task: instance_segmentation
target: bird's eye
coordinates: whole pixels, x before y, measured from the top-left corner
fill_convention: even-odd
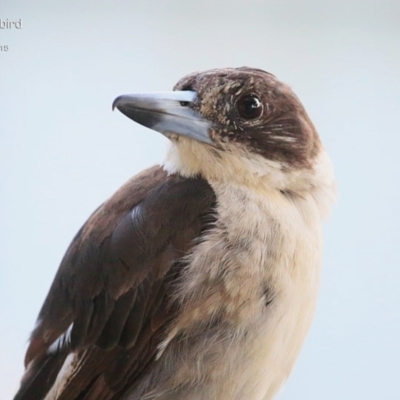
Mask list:
[[[263,104],[256,95],[250,94],[252,95],[246,94],[239,98],[236,102],[236,107],[237,111],[241,118],[248,120],[257,119],[262,115],[263,111]]]

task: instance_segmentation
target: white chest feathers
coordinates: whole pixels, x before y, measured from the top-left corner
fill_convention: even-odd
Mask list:
[[[189,389],[175,399],[202,400],[208,399],[229,400],[264,400],[271,399],[284,382],[292,369],[312,320],[318,286],[322,244],[319,212],[312,198],[294,198],[277,190],[257,191],[225,184],[214,184],[213,188],[217,197],[217,222],[189,257],[184,277],[179,287],[177,298],[181,305],[181,314],[160,349],[160,363],[174,367],[174,373],[168,384],[173,386],[191,384]]]

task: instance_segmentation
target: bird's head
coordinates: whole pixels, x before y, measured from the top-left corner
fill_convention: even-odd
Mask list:
[[[175,86],[173,92],[124,95],[117,98],[113,105],[132,120],[162,133],[173,142],[164,166],[171,172],[177,172],[186,176],[201,175],[210,181],[221,181],[258,186],[263,183],[281,190],[299,190],[306,189],[322,176],[322,169],[326,169],[326,179],[334,180],[330,171],[330,165],[316,130],[300,101],[290,88],[278,80],[274,75],[258,69],[243,67],[210,70],[191,74],[181,79]]]

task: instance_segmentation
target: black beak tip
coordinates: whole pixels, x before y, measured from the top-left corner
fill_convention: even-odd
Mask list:
[[[115,109],[115,108],[119,109],[118,107],[118,103],[119,103],[123,96],[119,96],[116,98],[115,99],[112,104],[112,111],[116,110]]]

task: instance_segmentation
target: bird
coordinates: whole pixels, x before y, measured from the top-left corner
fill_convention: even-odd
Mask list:
[[[216,69],[192,73],[179,80],[172,91],[123,95],[116,98],[112,106],[130,119],[167,137],[170,143],[164,161],[141,172],[132,178],[94,212],[73,239],[60,264],[31,334],[25,358],[25,371],[14,400],[270,400],[277,394],[292,370],[311,324],[317,299],[322,255],[322,223],[329,215],[335,199],[336,187],[332,163],[306,110],[291,88],[272,74],[260,69],[241,67]]]

